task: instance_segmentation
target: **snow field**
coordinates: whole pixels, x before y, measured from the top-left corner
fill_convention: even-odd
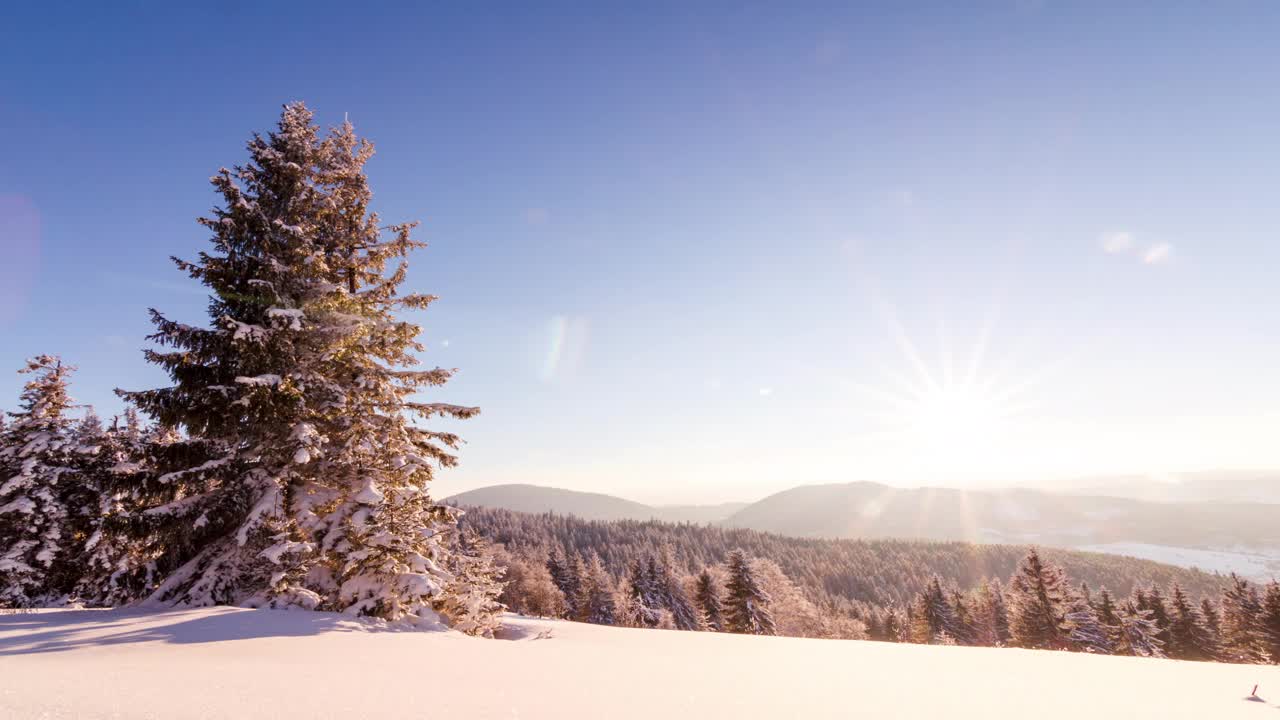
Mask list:
[[[335,614],[219,607],[156,612],[79,610],[0,615],[0,717],[53,719],[372,718],[765,718],[1033,718],[1040,720],[1091,718],[1280,719],[1280,668],[1003,649],[947,647],[628,629],[507,616],[503,640],[483,640],[452,632],[399,631]],[[1256,682],[1263,703],[1244,700]]]

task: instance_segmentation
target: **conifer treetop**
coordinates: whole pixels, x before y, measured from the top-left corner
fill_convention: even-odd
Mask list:
[[[68,380],[76,367],[64,364],[57,355],[42,354],[29,359],[19,373],[34,375],[24,385],[20,398],[21,411],[8,413],[15,421],[15,425],[20,424],[30,427],[41,426],[62,426],[68,422],[65,413],[74,405],[68,390]]]

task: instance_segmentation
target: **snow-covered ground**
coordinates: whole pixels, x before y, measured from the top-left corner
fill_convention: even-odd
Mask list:
[[[507,640],[481,640],[450,632],[392,632],[331,614],[217,608],[149,613],[110,611],[56,611],[0,616],[0,718],[152,718],[174,720],[197,718],[557,718],[735,718],[1034,718],[1041,720],[1092,718],[1280,719],[1280,668],[1182,662],[1001,649],[938,647],[624,629],[509,617]],[[1263,702],[1244,699],[1256,682]]]
[[[1079,545],[1074,549],[1103,553],[1125,555],[1188,568],[1197,568],[1204,571],[1226,574],[1234,572],[1244,577],[1262,582],[1275,578],[1280,578],[1280,548],[1246,548],[1214,549],[1190,548],[1131,542],[1116,542],[1101,544]]]

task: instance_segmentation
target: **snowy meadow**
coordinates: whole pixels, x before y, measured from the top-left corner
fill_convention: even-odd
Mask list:
[[[340,614],[220,608],[157,611],[52,611],[0,616],[0,703],[9,717],[96,720],[109,718],[202,719],[463,717],[468,718],[827,718],[1034,718],[1125,717],[1270,720],[1280,709],[1280,668],[1091,656],[1083,654],[636,630],[507,615],[498,640],[480,640],[451,631],[397,632]]]

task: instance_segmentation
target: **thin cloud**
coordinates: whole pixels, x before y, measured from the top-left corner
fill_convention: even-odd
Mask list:
[[[1103,250],[1109,254],[1120,254],[1129,251],[1134,245],[1134,239],[1131,233],[1123,231],[1114,231],[1105,233],[1100,237],[1100,244]]]
[[[1172,253],[1172,246],[1168,243],[1158,243],[1149,247],[1142,256],[1142,262],[1149,265],[1154,264],[1159,264],[1169,260]]]

